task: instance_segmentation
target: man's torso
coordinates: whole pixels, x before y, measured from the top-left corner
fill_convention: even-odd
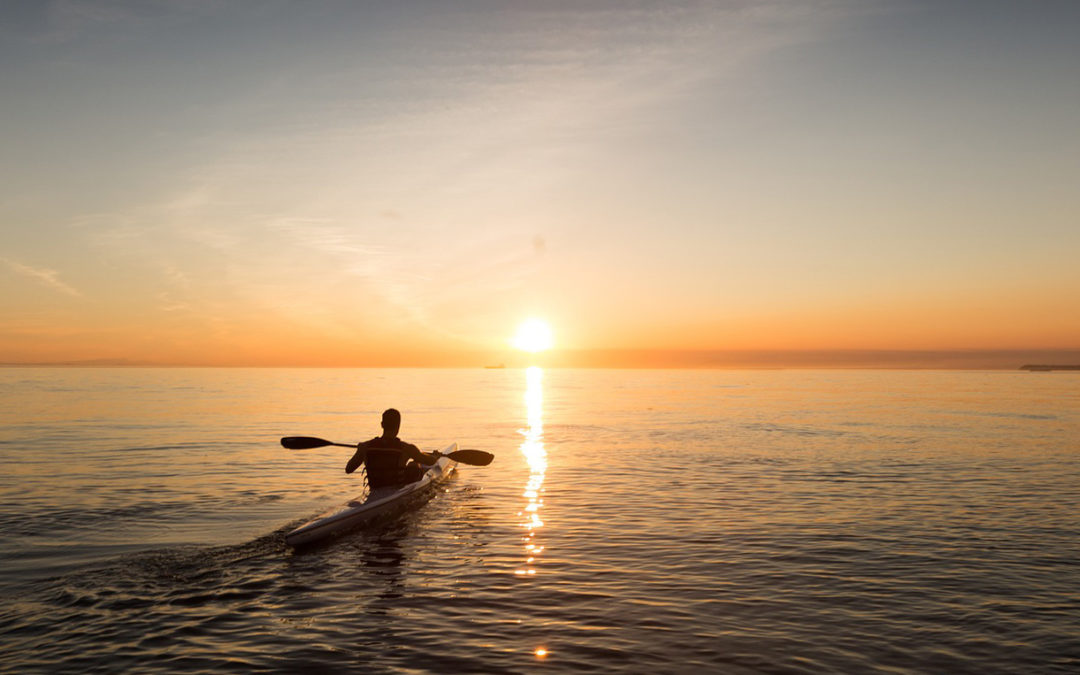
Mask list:
[[[404,484],[406,475],[405,470],[409,458],[401,451],[415,446],[404,442],[397,438],[388,439],[380,436],[360,444],[366,450],[364,463],[369,487],[373,489]]]

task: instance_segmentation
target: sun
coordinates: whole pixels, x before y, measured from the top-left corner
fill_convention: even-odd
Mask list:
[[[518,327],[517,333],[512,342],[513,346],[521,350],[534,353],[550,349],[553,345],[552,332],[549,324],[541,319],[531,318],[521,323]]]

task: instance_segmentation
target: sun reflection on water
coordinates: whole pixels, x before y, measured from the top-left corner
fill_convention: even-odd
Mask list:
[[[524,455],[530,471],[529,478],[523,490],[524,506],[519,514],[522,518],[521,525],[525,531],[523,538],[526,557],[524,566],[514,572],[519,575],[536,575],[536,560],[545,547],[537,544],[536,533],[544,524],[539,515],[543,504],[543,485],[547,464],[547,454],[543,441],[542,406],[542,384],[543,372],[541,368],[536,366],[526,369],[526,388],[525,397],[528,427],[520,431],[525,438],[519,449]]]

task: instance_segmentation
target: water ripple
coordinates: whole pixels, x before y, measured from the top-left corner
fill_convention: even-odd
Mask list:
[[[73,406],[68,421],[42,414],[13,424],[22,441],[0,438],[9,477],[0,478],[0,525],[5,592],[0,600],[0,672],[152,671],[395,672],[532,672],[916,673],[1073,672],[1080,666],[1079,488],[1079,394],[1062,379],[996,379],[993,390],[979,373],[784,373],[544,372],[538,410],[527,410],[526,379],[507,372],[208,371],[172,370],[128,374],[72,373],[68,383],[34,379],[33,395],[55,397],[41,411]],[[498,455],[491,468],[465,468],[429,504],[394,522],[294,553],[283,542],[288,527],[363,489],[341,471],[347,449],[284,454],[266,429],[316,429],[333,438],[354,439],[352,409],[378,411],[387,392],[368,394],[358,383],[391,387],[414,406],[411,429],[461,433]],[[522,539],[534,512],[544,525]]]

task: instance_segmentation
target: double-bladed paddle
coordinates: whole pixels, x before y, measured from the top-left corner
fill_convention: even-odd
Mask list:
[[[493,453],[472,449],[462,449],[442,455],[458,463],[477,466],[485,466],[491,463],[494,457]],[[283,447],[296,450],[307,449],[329,446],[335,446],[355,448],[355,445],[337,443],[318,438],[298,436],[300,437],[282,437],[281,442]]]

